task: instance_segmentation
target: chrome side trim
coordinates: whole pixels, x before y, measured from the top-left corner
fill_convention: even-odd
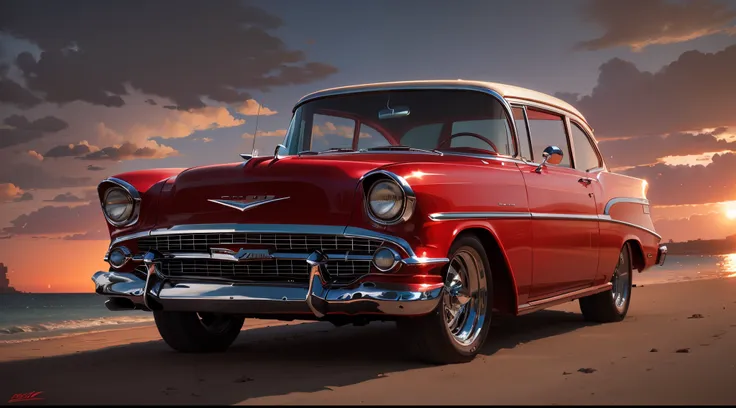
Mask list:
[[[562,303],[570,301],[594,294],[606,291],[612,289],[612,282],[608,282],[602,285],[587,288],[555,296],[549,298],[532,301],[518,306],[517,310],[517,314],[520,315],[526,314]]]
[[[544,219],[567,220],[579,220],[600,221],[600,217],[598,215],[578,214],[568,214],[546,213],[531,213],[531,217],[534,219]]]
[[[661,240],[661,236],[654,231],[650,229],[640,225],[620,220],[613,219],[608,215],[565,214],[545,213],[513,212],[459,212],[457,213],[434,213],[429,215],[430,220],[435,221],[460,220],[493,219],[519,219],[528,218],[532,219],[565,220],[571,220],[594,221],[616,223],[629,226],[649,233]]]
[[[377,217],[371,211],[368,198],[370,193],[370,189],[364,195],[364,209],[371,220],[381,225],[393,225],[406,221],[412,217],[416,204],[416,196],[413,190],[407,181],[402,177],[392,172],[380,169],[367,172],[358,180],[361,182],[366,178],[376,174],[381,174],[387,177],[391,180],[399,185],[403,193],[402,204],[403,208],[399,215],[392,220],[384,220]]]
[[[446,213],[434,213],[429,215],[430,220],[434,221],[457,220],[484,219],[501,219],[524,218],[531,218],[532,214],[528,212],[450,212]]]
[[[616,197],[609,200],[605,206],[603,214],[606,215],[610,215],[610,211],[613,206],[620,203],[631,203],[645,205],[649,205],[649,201],[646,199],[631,197]]]
[[[383,240],[398,246],[410,256],[401,260],[402,263],[409,265],[413,265],[437,263],[449,263],[449,258],[429,258],[417,256],[407,241],[401,238],[364,229],[355,227],[346,227],[342,233],[345,237],[360,238],[366,238]]]
[[[100,191],[100,187],[106,183],[110,183],[125,190],[131,197],[133,201],[133,209],[130,218],[123,222],[117,222],[110,219],[105,211],[104,204],[105,197],[103,194],[103,198],[100,202],[103,215],[108,223],[118,228],[130,226],[138,222],[140,214],[141,200],[140,193],[129,183],[121,179],[111,177],[105,179],[97,185],[98,192]]]

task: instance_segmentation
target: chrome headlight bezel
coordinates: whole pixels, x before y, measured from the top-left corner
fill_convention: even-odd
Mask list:
[[[103,214],[108,223],[116,227],[126,227],[134,224],[138,221],[140,209],[140,204],[141,200],[140,195],[134,187],[125,181],[112,178],[104,180],[101,184],[99,188],[103,192],[100,202]],[[117,219],[111,216],[107,207],[108,197],[113,193],[118,194],[122,194],[128,202],[125,212],[125,217]],[[103,187],[107,184],[111,184],[106,188]]]
[[[365,210],[369,218],[374,222],[380,225],[394,225],[406,221],[410,218],[414,211],[416,200],[414,192],[406,181],[401,177],[393,173],[383,170],[379,170],[365,175],[363,179],[370,182],[364,197],[365,206]],[[378,186],[387,185],[392,187],[399,197],[396,199],[396,210],[391,212],[389,217],[381,216],[375,212],[371,203],[371,197]],[[381,177],[370,177],[377,175]]]

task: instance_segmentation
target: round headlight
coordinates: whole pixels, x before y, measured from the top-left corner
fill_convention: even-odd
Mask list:
[[[117,187],[113,187],[106,192],[103,204],[103,208],[106,215],[113,223],[123,223],[128,220],[132,216],[134,208],[134,203],[133,199],[124,189]]]
[[[399,216],[403,209],[404,201],[403,191],[397,183],[387,180],[383,180],[377,182],[372,186],[368,196],[370,210],[374,216],[380,220],[387,221],[394,219]]]

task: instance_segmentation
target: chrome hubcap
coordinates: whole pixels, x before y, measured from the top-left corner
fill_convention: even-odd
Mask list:
[[[631,285],[629,281],[630,269],[628,264],[625,260],[623,252],[619,256],[619,260],[612,277],[612,295],[614,302],[614,304],[619,312],[623,312],[631,290]]]
[[[486,301],[486,276],[476,251],[462,250],[450,262],[445,283],[443,309],[446,326],[453,339],[460,344],[466,346],[474,342],[479,335],[486,317],[487,306]]]

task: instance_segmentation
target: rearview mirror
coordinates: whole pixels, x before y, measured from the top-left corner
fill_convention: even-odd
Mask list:
[[[409,107],[398,107],[396,108],[389,108],[381,110],[378,114],[378,118],[382,120],[385,119],[389,119],[409,116],[410,112]]]
[[[556,165],[562,162],[563,156],[563,151],[559,147],[555,146],[549,146],[542,152],[543,159],[542,163],[539,164],[535,170],[536,173],[541,173],[541,169],[548,164],[552,164]]]

